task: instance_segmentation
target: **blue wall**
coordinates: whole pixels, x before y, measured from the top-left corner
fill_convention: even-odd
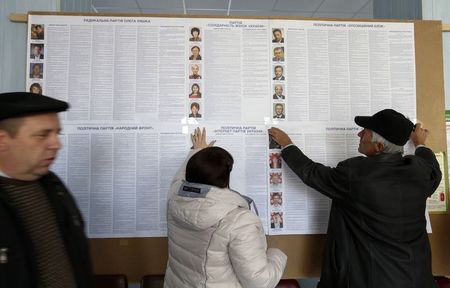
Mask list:
[[[450,0],[422,0],[423,13],[422,11],[424,21],[425,20],[442,20],[443,23],[450,24]],[[444,73],[445,88],[446,110],[450,110],[450,32],[444,32],[443,35]]]
[[[0,52],[0,92],[21,91],[25,90],[26,57],[27,23],[14,23],[9,20],[9,15],[12,13],[26,14],[30,11],[40,11],[57,12],[61,11],[80,12],[91,12],[91,0],[0,0],[0,41],[1,45]]]

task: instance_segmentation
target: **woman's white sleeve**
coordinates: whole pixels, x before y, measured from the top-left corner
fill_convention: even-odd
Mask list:
[[[239,223],[232,229],[229,248],[229,255],[235,272],[243,287],[256,288],[272,288],[276,286],[281,278],[286,265],[287,257],[281,250],[274,248],[267,249],[266,237],[260,220],[254,213],[245,213],[239,217]]]

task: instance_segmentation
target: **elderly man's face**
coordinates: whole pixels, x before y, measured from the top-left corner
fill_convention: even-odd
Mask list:
[[[275,111],[277,115],[281,115],[283,112],[283,106],[281,105],[276,105],[275,110]]]
[[[283,87],[280,85],[276,85],[275,87],[275,91],[276,95],[282,95],[283,91]],[[281,107],[283,106],[277,106],[276,109],[279,107],[283,108]]]
[[[364,128],[364,129],[359,132],[358,135],[360,137],[360,141],[358,149],[359,152],[367,156],[371,156],[376,154],[380,151],[377,150],[377,144],[372,142],[372,139],[373,135],[372,130]]]

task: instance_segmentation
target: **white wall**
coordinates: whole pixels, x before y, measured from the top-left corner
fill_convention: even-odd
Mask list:
[[[59,0],[0,0],[0,41],[1,45],[0,50],[0,92],[21,91],[25,91],[26,45],[26,35],[27,27],[26,23],[14,23],[9,20],[10,13],[20,13],[25,14],[29,11],[59,11]]]
[[[25,85],[26,57],[27,23],[14,23],[9,20],[9,15],[12,13],[26,14],[30,11],[40,11],[57,12],[61,11],[74,12],[91,12],[91,0],[0,0],[0,88],[0,92],[25,91]]]
[[[422,0],[422,14],[424,20],[441,20],[443,23],[450,24],[450,0]],[[443,35],[444,73],[445,81],[445,96],[446,110],[450,110],[450,32],[444,32]]]
[[[379,19],[422,19],[422,5],[421,0],[373,0],[373,10],[374,18]]]
[[[92,1],[90,0],[61,0],[61,12],[91,12],[92,10]],[[131,1],[129,0],[120,0],[123,1]]]

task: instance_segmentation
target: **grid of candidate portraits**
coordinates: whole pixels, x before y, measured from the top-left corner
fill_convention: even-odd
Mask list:
[[[269,197],[270,227],[272,229],[282,229],[283,227],[284,210],[283,183],[282,163],[281,152],[281,146],[277,143],[269,136],[269,155],[268,153],[269,161],[268,173],[269,191]]]
[[[272,58],[272,81],[273,93],[272,97],[273,115],[273,120],[282,120],[286,119],[286,77],[285,50],[285,41],[282,28],[272,28],[272,49],[273,53]],[[268,178],[270,192],[269,193],[269,198],[270,228],[276,230],[283,229],[284,218],[283,179],[282,167],[281,148],[271,137],[269,140],[269,162],[269,169]]]
[[[45,75],[44,76],[45,53],[45,28],[43,24],[31,24],[30,35],[30,40],[29,55],[30,59],[29,72],[27,82],[29,92],[39,94],[43,94],[43,82]]]
[[[273,119],[280,120],[286,119],[286,71],[285,52],[286,54],[285,45],[285,39],[283,35],[283,28],[272,28],[272,49],[273,53],[272,58],[272,86],[273,90],[272,101]]]
[[[199,27],[189,27],[189,52],[190,52],[188,68],[189,74],[188,76],[189,80],[189,87],[187,92],[189,101],[189,106],[188,117],[191,119],[201,119],[202,117],[203,111],[202,111],[204,95],[201,94],[204,89],[202,73],[203,69],[202,52],[203,49],[202,44],[202,40],[201,31]]]

